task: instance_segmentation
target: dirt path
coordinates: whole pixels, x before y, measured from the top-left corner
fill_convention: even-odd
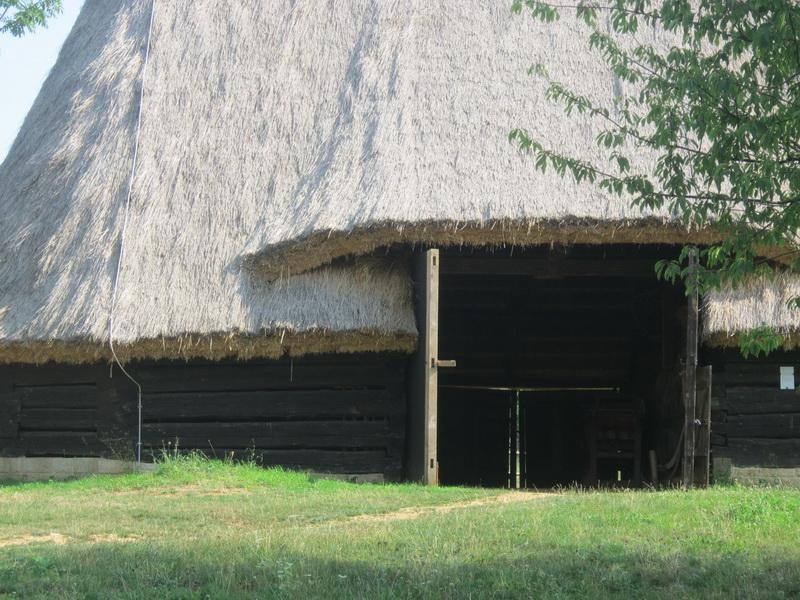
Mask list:
[[[429,514],[445,514],[457,510],[516,503],[521,503],[540,500],[547,497],[554,497],[553,493],[544,493],[515,491],[501,494],[496,496],[467,501],[462,501],[439,505],[406,507],[389,513],[357,515],[337,522],[354,523],[375,523],[416,519]]]
[[[88,538],[79,540],[59,533],[52,532],[48,534],[38,535],[25,535],[14,538],[0,539],[0,549],[7,547],[18,546],[24,546],[43,543],[47,544],[62,545],[77,541],[87,541],[91,543],[122,543],[133,542],[142,539],[141,536],[132,535],[130,536],[120,536],[116,534],[97,534],[88,536]]]
[[[325,522],[317,525],[334,525],[358,523],[380,523],[412,520],[431,514],[445,514],[457,510],[539,501],[545,498],[557,496],[553,493],[513,491],[489,497],[472,500],[454,502],[440,505],[416,506],[405,507],[395,511],[385,513],[356,515],[352,517]],[[16,546],[25,546],[35,544],[46,544],[63,545],[76,542],[103,543],[124,543],[140,541],[143,537],[136,535],[120,536],[116,534],[95,534],[80,538],[75,538],[54,532],[48,534],[32,535],[24,535],[13,538],[0,539],[0,549]],[[172,494],[195,490],[186,488],[171,490]],[[232,493],[240,493],[238,489]]]
[[[38,535],[25,535],[14,538],[0,539],[0,548],[15,546],[25,546],[37,543],[51,543],[57,545],[63,545],[69,542],[69,538],[68,537],[58,533],[48,533],[50,534]]]

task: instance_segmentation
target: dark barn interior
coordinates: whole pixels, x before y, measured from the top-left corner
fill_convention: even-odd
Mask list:
[[[441,359],[455,359],[457,366],[439,371],[438,446],[440,479],[443,484],[521,487],[548,487],[570,485],[638,485],[647,477],[646,458],[650,448],[666,459],[678,442],[682,417],[679,387],[675,388],[685,319],[685,299],[680,288],[658,280],[653,267],[659,258],[677,256],[675,247],[575,246],[567,248],[536,248],[524,251],[442,251],[440,277],[439,344]]]

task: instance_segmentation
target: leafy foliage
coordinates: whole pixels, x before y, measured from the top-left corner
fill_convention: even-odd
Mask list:
[[[15,37],[19,37],[47,24],[47,20],[62,11],[62,0],[0,0],[0,33],[9,33]]]
[[[615,195],[626,197],[643,210],[664,208],[690,228],[711,231],[716,242],[700,249],[700,264],[696,271],[687,269],[688,252],[656,266],[660,275],[670,280],[683,279],[689,288],[697,284],[701,292],[725,284],[737,285],[745,276],[768,276],[776,270],[799,266],[797,238],[800,225],[800,5],[794,0],[636,0],[580,1],[570,5],[530,0],[514,0],[515,12],[526,10],[540,21],[554,22],[565,9],[573,12],[587,26],[588,46],[600,53],[610,70],[634,92],[619,96],[612,107],[600,106],[549,76],[544,65],[533,65],[531,73],[547,82],[547,98],[563,106],[567,114],[585,114],[603,124],[596,141],[608,159],[606,164],[592,164],[547,147],[524,129],[512,130],[510,140],[533,155],[535,167],[596,184]],[[762,329],[741,337],[743,350],[757,352],[776,347],[776,334]],[[676,43],[668,51],[640,41],[636,33],[646,27],[661,29],[675,36]],[[637,171],[632,159],[641,151],[657,157],[652,171]]]

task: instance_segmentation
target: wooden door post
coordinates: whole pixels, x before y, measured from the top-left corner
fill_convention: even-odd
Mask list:
[[[694,481],[695,449],[697,425],[696,426],[697,366],[699,313],[699,295],[697,287],[697,278],[698,256],[697,249],[692,249],[689,258],[689,284],[691,288],[688,295],[687,308],[686,351],[683,379],[683,389],[685,413],[684,429],[683,488],[688,489],[693,487]]]
[[[694,476],[694,484],[701,487],[708,487],[710,480],[710,462],[711,446],[710,442],[711,426],[711,402],[712,380],[712,366],[704,366],[697,369],[696,423],[696,438]]]
[[[433,249],[424,252],[414,258],[415,306],[419,338],[417,351],[412,360],[409,396],[409,418],[407,475],[410,480],[430,485],[438,484],[437,428],[438,408],[438,380],[437,371],[438,349],[439,269],[439,250]]]

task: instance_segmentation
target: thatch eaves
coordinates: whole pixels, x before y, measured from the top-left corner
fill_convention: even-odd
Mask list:
[[[257,225],[265,196],[280,193],[277,162],[297,179],[303,152],[272,124],[280,110],[271,102],[286,92],[270,85],[266,64],[278,71],[303,67],[280,53],[286,35],[306,13],[306,25],[312,24],[311,5],[292,11],[289,5],[234,4],[222,13],[216,3],[158,2],[141,113],[139,159],[133,183],[124,259],[119,275],[114,337],[122,356],[265,356],[327,350],[411,350],[416,334],[407,267],[371,260],[271,282],[250,277],[239,267],[242,249]],[[88,0],[0,172],[0,360],[91,360],[108,355],[108,326],[133,150],[151,3],[126,0]],[[224,67],[241,62],[244,54],[256,54],[238,74]]]
[[[773,277],[752,279],[736,286],[726,286],[721,289],[711,291],[707,296],[704,303],[704,336],[707,342],[716,346],[735,346],[738,341],[738,334],[762,327],[768,327],[785,336],[784,348],[788,349],[800,346],[800,309],[796,308],[792,301],[800,296],[800,278],[795,274],[784,273]]]

